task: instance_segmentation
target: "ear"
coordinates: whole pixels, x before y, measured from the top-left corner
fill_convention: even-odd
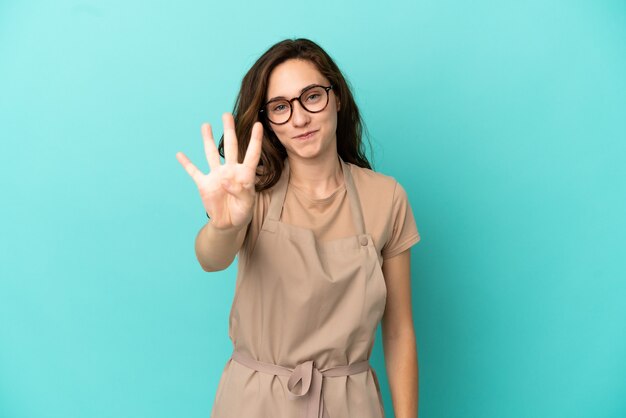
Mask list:
[[[336,96],[335,95],[336,102],[337,112],[339,112],[341,108],[341,103],[338,97]]]

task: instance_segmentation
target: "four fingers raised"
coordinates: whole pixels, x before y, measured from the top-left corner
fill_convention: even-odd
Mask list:
[[[238,147],[233,116],[229,113],[224,113],[222,117],[224,125],[224,155],[226,164],[238,164]],[[261,156],[262,146],[263,128],[261,123],[257,121],[253,126],[250,139],[243,162],[245,166],[252,169],[256,169]],[[211,125],[208,123],[203,123],[201,127],[206,158],[212,171],[220,166],[220,156],[213,137]],[[203,174],[188,158],[184,153],[179,152],[175,155],[177,159],[194,181],[198,181]]]

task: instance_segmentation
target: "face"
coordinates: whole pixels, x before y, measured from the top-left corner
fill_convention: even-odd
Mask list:
[[[304,159],[336,158],[337,153],[336,142],[337,114],[340,104],[332,88],[328,93],[329,99],[327,107],[319,113],[311,113],[304,109],[296,99],[292,103],[292,116],[286,124],[278,125],[268,122],[270,127],[286,150],[289,158]],[[317,69],[314,64],[309,61],[298,59],[291,59],[277,66],[270,74],[266,98],[266,102],[278,97],[289,99],[300,96],[303,90],[308,86],[315,85],[329,86],[330,82]]]

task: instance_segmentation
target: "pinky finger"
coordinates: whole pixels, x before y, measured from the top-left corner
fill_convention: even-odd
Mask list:
[[[176,155],[176,157],[179,162],[196,183],[202,174],[202,172],[188,159],[184,153],[178,152]]]

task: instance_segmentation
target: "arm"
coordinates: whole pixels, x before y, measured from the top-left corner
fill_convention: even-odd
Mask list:
[[[385,312],[382,321],[382,330],[385,361],[395,414],[396,418],[418,418],[418,367],[416,343],[412,317],[410,281],[410,248],[395,256],[385,260],[382,267],[387,287],[387,299]]]
[[[220,156],[216,147],[210,125],[206,123],[202,125],[202,134],[210,170],[209,174],[204,175],[181,151],[176,154],[178,160],[197,185],[207,214],[211,213],[211,219],[197,234],[195,244],[196,256],[204,271],[216,271],[226,269],[232,262],[244,240],[247,228],[252,218],[256,195],[255,185],[256,171],[260,157],[263,131],[261,122],[254,122],[250,140],[242,163],[239,162],[239,154],[233,116],[226,112],[223,116],[224,128],[224,164],[220,164]]]
[[[220,229],[214,228],[210,220],[197,234],[195,242],[195,250],[197,259],[204,270],[210,272],[224,270],[232,263],[244,240],[246,232],[246,225],[240,228]]]

